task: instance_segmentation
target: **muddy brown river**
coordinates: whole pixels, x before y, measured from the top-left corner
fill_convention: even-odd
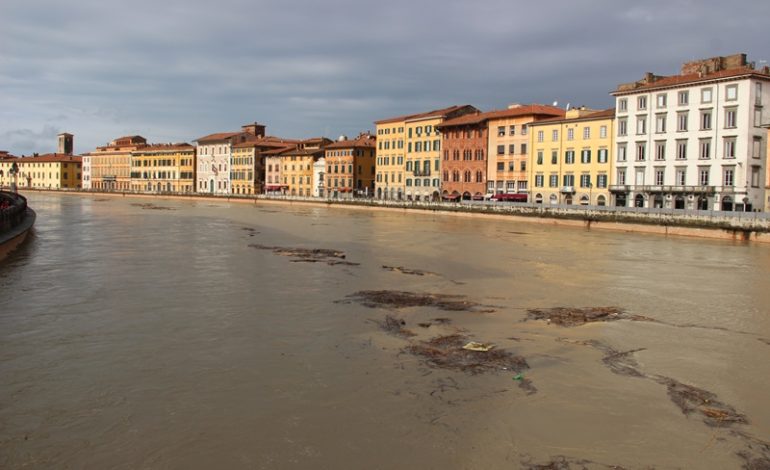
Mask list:
[[[5,469],[411,469],[579,469],[770,468],[770,246],[605,232],[430,213],[420,214],[264,203],[252,204],[30,193],[28,198],[38,217],[33,238],[0,265],[0,468]],[[579,308],[607,307],[602,321],[566,326],[547,317],[554,307]],[[470,340],[495,348],[486,352],[461,349]]]

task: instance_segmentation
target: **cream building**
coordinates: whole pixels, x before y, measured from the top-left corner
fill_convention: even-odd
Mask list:
[[[158,144],[146,146],[131,153],[131,190],[136,192],[167,193],[190,193],[195,191],[195,146],[185,143],[177,144]]]

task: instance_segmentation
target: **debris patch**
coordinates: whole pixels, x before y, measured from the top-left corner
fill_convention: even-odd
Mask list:
[[[132,203],[131,206],[138,207],[142,209],[149,210],[177,210],[171,207],[159,206],[152,203]]]
[[[270,246],[258,244],[251,244],[248,246],[261,250],[266,250],[271,251],[276,254],[282,256],[290,257],[292,262],[321,263],[325,263],[329,265],[336,265],[357,266],[361,263],[350,262],[345,260],[346,256],[344,252],[336,250],[316,248],[315,249],[297,248],[274,246]]]
[[[518,373],[529,368],[525,359],[502,349],[494,349],[487,351],[475,351],[462,348],[468,343],[468,338],[460,333],[435,337],[427,341],[421,341],[405,348],[406,351],[418,357],[431,367],[465,372],[473,375],[490,372],[498,372],[502,370],[507,370]]]
[[[406,338],[416,336],[415,333],[405,328],[406,322],[403,320],[390,315],[386,315],[383,321],[376,321],[382,330],[390,334],[397,336]]]
[[[390,266],[382,265],[382,269],[407,275],[422,276],[436,276],[439,275],[433,272],[415,269],[407,268],[399,266]]]
[[[434,307],[446,311],[467,311],[479,313],[491,313],[496,311],[489,306],[482,305],[468,300],[462,295],[452,295],[385,290],[368,290],[357,292],[347,296],[348,300],[342,302],[356,302],[370,308],[396,308],[419,307]]]
[[[583,325],[588,323],[614,321],[623,319],[637,321],[654,321],[653,319],[639,315],[626,315],[624,310],[618,307],[611,307],[587,307],[583,308],[573,307],[558,307],[547,309],[531,309],[527,310],[528,318],[534,320],[545,320],[549,323],[553,323],[562,326],[570,327]]]
[[[532,463],[531,457],[521,461],[522,469],[531,470],[585,470],[589,468],[594,469],[604,468],[610,470],[625,470],[625,468],[617,465],[607,465],[587,460],[573,460],[563,456],[555,456],[548,462],[541,464]],[[648,469],[653,467],[644,467]]]
[[[668,377],[660,377],[654,379],[667,387],[669,397],[680,409],[682,413],[688,416],[694,413],[700,414],[707,425],[714,427],[725,427],[735,424],[747,424],[746,416],[738,412],[731,406],[719,401],[714,393],[692,386],[684,384]]]

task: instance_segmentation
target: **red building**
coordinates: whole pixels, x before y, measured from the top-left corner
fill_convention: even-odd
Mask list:
[[[488,141],[487,113],[474,113],[446,121],[437,126],[443,135],[442,176],[442,197],[449,200],[464,199],[482,199],[486,190],[487,172],[487,161],[486,156]]]

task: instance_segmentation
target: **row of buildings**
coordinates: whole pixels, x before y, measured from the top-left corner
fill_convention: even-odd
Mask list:
[[[375,134],[363,133],[352,139],[342,137],[336,141],[321,137],[301,140],[267,136],[264,124],[243,125],[240,131],[217,133],[198,138],[191,144],[150,144],[141,136],[124,136],[79,157],[72,155],[72,135],[61,134],[59,153],[20,159],[20,186],[151,192],[192,192],[229,195],[280,194],[309,197],[364,197],[416,201],[494,199],[543,203],[749,211],[770,209],[770,174],[767,163],[770,114],[770,69],[757,69],[743,54],[686,62],[679,73],[667,77],[646,73],[641,80],[619,85],[613,92],[615,107],[599,110],[530,104],[484,112],[470,105],[458,105],[432,111],[399,116],[375,121]],[[0,154],[0,186],[9,164],[12,156]],[[54,165],[62,171],[54,177]]]

